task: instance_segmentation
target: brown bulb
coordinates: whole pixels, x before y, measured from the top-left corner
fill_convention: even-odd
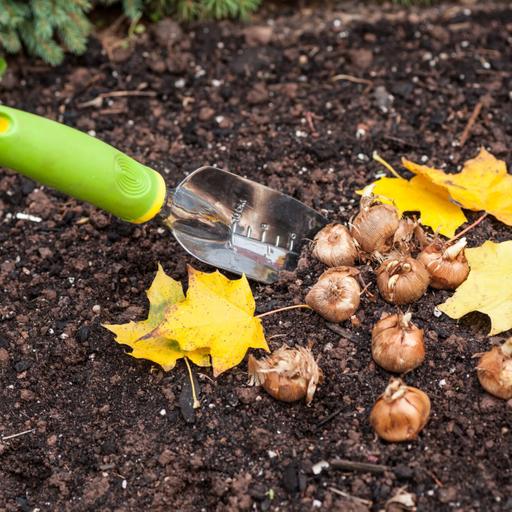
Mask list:
[[[383,439],[392,442],[408,441],[416,439],[419,433],[425,426],[429,418],[431,406],[428,395],[415,387],[407,386],[401,379],[392,378],[385,391],[379,398],[373,407],[370,416],[370,422],[377,435]]]
[[[435,242],[427,246],[418,256],[418,260],[424,264],[430,275],[430,284],[433,288],[451,290],[455,289],[466,280],[470,270],[469,265],[464,252],[467,243],[465,238],[461,238],[458,242],[450,246],[446,246],[439,242]]]
[[[480,358],[477,368],[477,376],[483,388],[489,393],[497,397],[507,400],[512,399],[512,338],[510,338],[500,347],[494,347],[489,351],[484,353]]]
[[[310,307],[330,322],[338,323],[348,319],[353,315],[359,306],[361,289],[355,277],[359,273],[357,269],[350,267],[336,267],[326,271],[322,274],[317,282],[310,290],[306,296],[305,301]]]
[[[317,387],[323,380],[323,374],[316,362],[310,349],[302,347],[292,348],[284,345],[269,356],[261,360],[256,360],[251,354],[248,359],[249,385],[262,385],[271,396],[278,400],[286,402],[293,402],[306,398],[306,403],[310,405]]]
[[[423,264],[411,257],[403,256],[395,257],[385,260],[377,270],[377,284],[382,297],[387,301],[393,304],[409,304],[419,299],[426,291],[429,283],[430,277],[428,272]]]
[[[313,255],[320,261],[329,267],[346,266],[354,266],[358,253],[353,240],[347,228],[340,224],[329,224],[317,233],[314,239]]]
[[[411,321],[411,314],[389,314],[383,313],[380,320],[374,326],[372,332],[372,355],[376,363],[386,370],[391,372],[400,373],[405,373],[421,365],[425,357],[424,335],[423,330],[414,325]]]
[[[360,211],[351,223],[350,232],[353,237],[364,252],[371,254],[375,252],[384,253],[388,252],[391,248],[393,244],[393,236],[399,225],[399,216],[395,206],[384,204],[372,204],[374,200],[371,196],[362,196]]]

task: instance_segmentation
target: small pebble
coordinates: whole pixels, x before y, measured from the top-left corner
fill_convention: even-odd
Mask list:
[[[323,470],[328,468],[329,467],[329,463],[327,461],[323,460],[320,461],[312,466],[312,471],[314,475],[319,475]]]

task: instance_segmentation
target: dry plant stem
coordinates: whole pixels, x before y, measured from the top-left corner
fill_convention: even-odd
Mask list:
[[[425,469],[426,473],[430,475],[435,483],[440,487],[444,487],[444,485],[442,481],[440,481],[434,473],[434,472],[427,469]]]
[[[376,161],[382,165],[388,170],[396,177],[400,179],[404,179],[396,170],[377,153],[377,151],[373,151],[372,158]]]
[[[334,76],[331,80],[334,81],[343,81],[341,80],[349,81],[355,83],[363,84],[371,86],[373,85],[373,82],[369,80],[361,78],[356,77],[352,75],[344,74],[339,74]]]
[[[341,408],[337,410],[329,415],[317,424],[315,427],[317,429],[321,427],[333,419],[337,416],[344,411],[344,408]]]
[[[280,308],[276,309],[257,315],[256,314],[256,318],[262,318],[269,315],[280,312],[299,308],[309,309],[313,309],[311,307],[306,304],[300,304],[298,305],[294,305]]]
[[[191,386],[193,401],[193,408],[196,409],[200,407],[200,403],[198,399],[197,398],[195,386],[193,377],[189,362],[187,357],[184,357],[184,360],[187,367],[190,382]]]
[[[368,500],[351,495],[340,490],[334,487],[329,487],[329,490],[334,493],[347,499],[368,507],[372,506],[373,502],[370,500]]]
[[[8,440],[12,439],[31,433],[35,432],[35,429],[30,429],[28,430],[27,430],[14,434],[3,437],[1,439],[2,442]]]
[[[461,136],[460,141],[460,147],[463,147],[469,137],[471,130],[479,115],[484,104],[483,100],[481,98],[475,106],[473,111],[469,119]]]
[[[367,294],[369,298],[375,298],[375,295],[373,294],[369,291],[368,290],[372,283],[369,283],[367,285],[361,275],[360,273],[357,277],[362,287],[362,289],[360,293],[361,296],[366,293]]]
[[[127,90],[123,90],[121,91],[113,91],[105,93],[100,94],[91,100],[78,104],[78,108],[86,108],[92,106],[96,106],[97,103],[105,98],[114,97],[154,97],[158,94],[154,91]]]
[[[326,322],[326,327],[333,332],[355,343],[360,343],[361,339],[354,335],[347,329],[342,328],[340,325],[333,323]]]
[[[360,462],[356,462],[344,459],[335,459],[329,462],[330,466],[335,469],[345,470],[352,471],[360,471],[373,473],[380,474],[393,469],[388,466],[377,464],[366,463]]]
[[[479,224],[489,215],[486,211],[485,213],[481,215],[478,219],[458,233],[453,237],[447,241],[447,245],[451,243],[455,240],[459,238],[475,227]]]

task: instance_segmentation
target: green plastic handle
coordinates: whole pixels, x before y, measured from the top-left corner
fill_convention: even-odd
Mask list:
[[[0,165],[18,172],[41,183],[96,206],[132,223],[141,223],[151,219],[159,212],[165,200],[166,186],[162,176],[155,171],[141,164],[109,145],[80,131],[42,117],[4,106],[0,106]]]

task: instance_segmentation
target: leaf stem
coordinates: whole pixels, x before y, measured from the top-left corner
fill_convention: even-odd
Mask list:
[[[447,243],[450,243],[457,239],[479,224],[488,216],[488,212],[484,212],[477,220],[450,239]]]
[[[377,151],[374,151],[372,155],[373,160],[377,161],[379,163],[385,167],[388,170],[396,177],[400,179],[404,179],[396,170],[377,153]]]
[[[308,305],[304,304],[300,304],[298,305],[294,305],[280,308],[276,309],[257,315],[256,314],[256,318],[262,318],[269,315],[280,312],[288,310],[300,308],[311,309]]]
[[[196,409],[200,407],[200,403],[198,399],[197,398],[195,386],[191,368],[187,357],[184,357],[184,360],[187,367],[191,388],[193,400],[193,408]]]

